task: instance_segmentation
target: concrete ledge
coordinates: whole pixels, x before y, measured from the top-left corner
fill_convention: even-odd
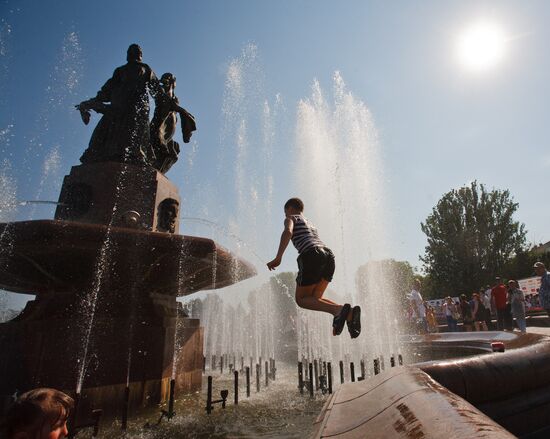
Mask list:
[[[490,438],[511,438],[515,437],[473,406],[436,382],[428,375],[416,367],[393,368],[365,381],[343,384],[328,401],[315,424],[315,430],[312,438],[337,438],[341,439],[364,438],[374,439],[405,438]]]

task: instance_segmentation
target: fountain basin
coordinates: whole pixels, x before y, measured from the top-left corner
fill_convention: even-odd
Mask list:
[[[410,337],[411,345],[424,348],[444,349],[456,358],[414,364],[410,367],[389,369],[374,377],[361,382],[344,384],[331,398],[317,420],[314,438],[335,437],[347,438],[362,437],[399,438],[412,437],[436,438],[444,436],[449,438],[480,437],[501,438],[516,437],[548,437],[550,430],[550,338],[542,335],[495,332],[478,332],[474,333],[448,333]],[[497,341],[504,343],[505,353],[491,353],[491,343]],[[458,358],[465,350],[468,354],[473,350],[486,353],[465,358]]]
[[[97,260],[101,249],[106,241],[112,251],[108,268],[117,284],[136,286],[156,293],[183,296],[205,289],[221,288],[254,276],[257,272],[251,264],[233,255],[210,239],[166,233],[145,231],[119,227],[109,227],[105,225],[56,220],[39,220],[0,224],[0,234],[8,245],[4,245],[3,257],[8,260],[0,265],[0,288],[18,293],[73,292],[91,285],[98,272]],[[142,268],[138,270],[128,269],[128,265],[137,265]]]
[[[0,288],[21,293],[37,294],[17,318],[0,326],[0,411],[14,393],[41,386],[58,388],[72,394],[81,392],[79,412],[85,418],[92,408],[103,408],[109,416],[118,416],[124,406],[125,388],[130,388],[129,411],[154,406],[168,399],[170,379],[175,378],[177,393],[193,392],[200,389],[203,359],[203,330],[198,320],[188,318],[175,299],[204,289],[221,288],[257,274],[252,265],[230,253],[210,239],[97,224],[58,220],[41,220],[0,224],[2,247],[0,270]]]

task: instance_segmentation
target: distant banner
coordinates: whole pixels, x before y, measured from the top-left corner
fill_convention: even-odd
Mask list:
[[[540,288],[541,281],[539,276],[534,276],[536,277],[532,277],[524,279],[518,280],[519,285],[520,289],[525,293],[523,294],[538,294],[539,286]]]

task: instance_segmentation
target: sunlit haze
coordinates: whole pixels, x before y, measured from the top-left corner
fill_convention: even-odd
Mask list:
[[[504,32],[497,24],[488,22],[478,22],[464,30],[458,39],[458,51],[459,59],[462,65],[469,70],[476,71],[483,71],[494,67],[501,61],[505,53],[506,45],[506,37]]]

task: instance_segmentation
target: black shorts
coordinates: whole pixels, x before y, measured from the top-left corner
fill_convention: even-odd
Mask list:
[[[299,271],[296,281],[298,286],[307,286],[315,284],[324,279],[330,282],[332,280],[335,269],[335,259],[331,250],[325,247],[314,247],[299,255],[297,259]]]

